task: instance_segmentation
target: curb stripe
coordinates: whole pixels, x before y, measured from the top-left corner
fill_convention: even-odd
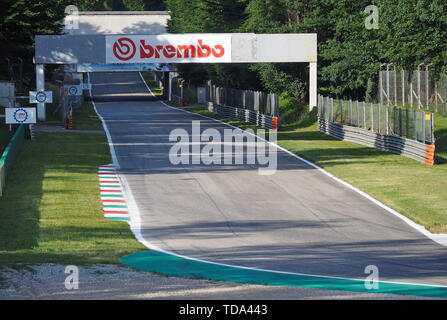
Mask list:
[[[121,198],[125,197],[123,195],[111,194],[102,194],[100,195],[102,199],[105,198],[110,198],[108,197],[117,198]]]
[[[116,172],[115,166],[111,165],[104,165],[98,167],[98,175],[99,179],[100,195],[103,206],[103,214],[105,219],[119,221],[124,221],[128,222],[130,221],[128,209],[126,202],[124,199],[121,183]]]
[[[128,207],[125,205],[113,205],[103,204],[103,207],[106,208],[123,208],[127,209]]]
[[[128,214],[128,211],[122,211],[110,210],[110,211],[108,210],[103,212],[106,214]]]

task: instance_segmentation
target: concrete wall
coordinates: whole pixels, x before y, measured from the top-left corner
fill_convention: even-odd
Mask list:
[[[161,34],[166,33],[167,23],[170,18],[169,12],[163,11],[104,11],[100,12],[79,12],[78,17],[78,29],[71,29],[71,27],[64,30],[65,34],[80,35],[113,34]],[[75,26],[74,22],[77,15],[67,15],[65,19],[65,26],[71,26]]]

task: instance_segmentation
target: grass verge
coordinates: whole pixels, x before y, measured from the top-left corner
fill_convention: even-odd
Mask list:
[[[307,118],[278,132],[278,144],[296,154],[316,164],[332,174],[365,192],[419,224],[424,226],[433,233],[447,233],[447,198],[444,193],[447,179],[447,163],[443,163],[433,166],[428,166],[407,158],[367,147],[335,139],[318,131],[316,119],[311,120]],[[221,120],[243,128],[254,127],[243,122],[225,118],[210,112],[203,106],[197,106],[183,107],[183,109]],[[438,139],[446,139],[447,120],[438,117],[437,133]],[[447,149],[441,149],[439,153],[442,157],[447,151]],[[441,140],[439,144],[440,148],[445,147]],[[179,106],[169,102],[170,105]],[[445,126],[442,121],[446,121]]]
[[[101,122],[98,116],[94,110],[90,101],[85,101],[79,108],[74,110],[73,121],[73,129],[78,130],[103,130]]]
[[[0,199],[0,266],[11,265],[18,263],[59,263],[66,264],[119,263],[118,259],[123,256],[146,248],[135,239],[126,223],[110,221],[103,218],[102,205],[100,200],[97,170],[98,165],[110,163],[109,148],[105,136],[98,134],[72,133],[39,133],[35,141],[26,141],[8,178],[8,184],[4,195]],[[88,115],[94,111],[89,103],[85,110]],[[91,119],[92,123],[87,127],[91,130],[91,124],[99,120]]]
[[[146,83],[150,88],[154,96],[162,96],[162,92],[160,88],[158,86],[155,80],[153,79],[152,72],[148,71],[144,71],[140,73],[143,77]]]

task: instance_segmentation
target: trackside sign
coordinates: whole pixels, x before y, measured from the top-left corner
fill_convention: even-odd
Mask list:
[[[106,63],[149,63],[147,62],[172,63],[199,62],[208,63],[231,62],[231,34],[165,34],[163,35],[121,35],[106,36]]]

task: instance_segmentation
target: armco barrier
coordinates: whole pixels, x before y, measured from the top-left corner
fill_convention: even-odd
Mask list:
[[[278,117],[258,113],[252,110],[240,108],[231,107],[227,106],[215,105],[214,108],[214,112],[225,117],[230,118],[236,119],[250,123],[260,127],[263,127],[267,129],[278,129]]]
[[[2,195],[5,188],[6,183],[6,179],[12,168],[14,162],[23,144],[25,137],[25,126],[21,124],[11,139],[9,143],[5,149],[0,159],[0,196]]]
[[[336,138],[337,139],[372,147],[385,151],[395,153],[429,165],[434,165],[434,154],[435,148],[433,144],[425,144],[417,141],[404,138],[394,135],[388,135],[370,131],[360,128],[333,123],[321,118],[318,121],[320,131]]]

